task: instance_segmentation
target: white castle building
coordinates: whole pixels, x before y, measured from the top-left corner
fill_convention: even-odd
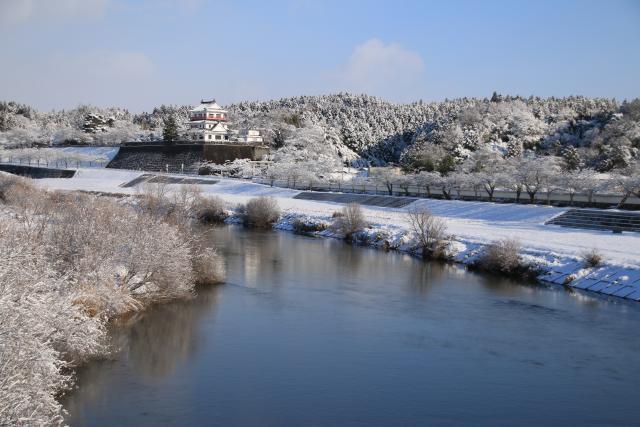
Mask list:
[[[258,130],[232,131],[228,129],[228,112],[219,105],[213,100],[208,101],[202,100],[200,104],[195,108],[190,110],[188,128],[188,133],[189,139],[196,141],[202,141],[206,143],[223,143],[228,142],[251,143],[262,143],[263,139]]]

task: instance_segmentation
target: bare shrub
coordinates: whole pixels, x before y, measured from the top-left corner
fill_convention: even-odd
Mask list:
[[[207,248],[192,258],[195,281],[196,285],[212,285],[220,283],[224,280],[225,272],[225,267],[222,259],[213,248]]]
[[[422,208],[416,208],[408,211],[407,216],[414,238],[417,242],[417,246],[421,251],[423,257],[428,258],[434,257],[437,258],[442,258],[446,256],[446,252],[447,226],[445,221],[433,215],[428,209]]]
[[[161,177],[157,177],[155,182],[145,182],[143,185],[136,187],[139,197],[139,205],[145,213],[161,218],[165,218],[173,211],[173,205],[169,199],[169,191],[168,184]]]
[[[5,203],[10,206],[20,219],[19,224],[27,235],[26,237],[32,239],[39,236],[43,233],[53,209],[52,207],[53,201],[51,195],[46,191],[33,186],[29,180],[19,177],[5,181],[2,197]]]
[[[0,201],[7,202],[6,197],[7,192],[12,188],[17,187],[23,188],[26,192],[30,192],[35,190],[35,188],[27,179],[3,172],[0,172]]]
[[[524,263],[520,254],[521,246],[519,242],[515,239],[505,238],[485,246],[476,262],[476,266],[488,271],[510,274],[521,274],[526,275],[528,271],[528,266]]]
[[[594,249],[587,250],[581,253],[581,257],[586,267],[591,268],[599,266],[603,263],[604,259],[602,255],[597,249],[593,248]]]
[[[127,293],[132,298],[143,291],[146,299],[162,299],[188,295],[192,289],[191,252],[191,238],[180,228],[147,214],[138,212],[133,209],[106,198],[76,194],[74,199],[68,200],[56,209],[51,228],[44,241],[52,258],[56,260],[56,270],[68,275],[84,295],[77,300],[90,302],[91,310],[110,316],[121,314],[121,310],[136,309],[135,299],[126,298]],[[113,298],[109,297],[114,289]]]
[[[202,193],[198,185],[191,184],[184,185],[180,185],[178,189],[170,193],[171,195],[170,199],[174,212],[185,217],[188,217],[190,212],[192,212],[196,204],[202,197]]]
[[[343,235],[346,240],[352,240],[355,233],[363,230],[368,226],[361,208],[359,204],[351,203],[345,206],[344,206],[341,212],[341,216],[336,217],[332,226],[336,231]]]
[[[251,200],[241,208],[244,223],[248,226],[259,228],[269,228],[273,223],[277,222],[281,214],[280,209],[275,199],[271,197],[259,197]]]
[[[296,218],[292,223],[293,231],[296,233],[301,234],[317,232],[323,231],[327,229],[327,224],[323,223],[325,222],[306,221],[300,218]]]
[[[210,223],[222,223],[228,216],[226,206],[226,202],[221,198],[217,196],[209,197],[200,197],[193,203],[192,210],[193,214],[198,221],[205,224]]]
[[[197,205],[201,203],[202,196],[200,188],[196,185],[190,184],[170,188],[166,181],[163,177],[159,177],[153,182],[148,182],[139,188],[138,192],[139,200],[138,205],[144,213],[179,227],[184,230],[188,229],[192,215]]]

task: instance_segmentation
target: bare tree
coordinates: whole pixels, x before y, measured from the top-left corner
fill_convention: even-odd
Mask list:
[[[489,201],[493,201],[494,193],[497,186],[502,185],[506,182],[506,178],[505,173],[507,169],[504,160],[499,154],[488,150],[479,150],[472,155],[462,166],[462,171],[471,175],[471,184],[476,191],[476,185],[480,184],[489,197]]]
[[[397,181],[398,188],[399,186],[403,191],[405,196],[409,196],[409,189],[411,185],[413,185],[414,181],[413,176],[408,175],[404,175],[400,177],[399,177]]]
[[[378,172],[374,176],[375,179],[385,186],[389,195],[393,195],[394,186],[399,177],[398,174],[387,168]]]
[[[523,180],[524,180],[520,166],[522,159],[519,157],[510,157],[507,161],[505,175],[506,182],[504,183],[506,187],[514,191],[516,195],[515,203],[520,203],[521,196],[523,189]]]
[[[534,203],[536,195],[539,191],[546,191],[548,196],[553,191],[554,185],[554,180],[557,175],[557,162],[555,158],[543,158],[533,157],[522,162],[520,168],[517,172],[517,179],[519,179],[523,187],[529,196],[530,203]]]
[[[420,172],[416,177],[416,184],[425,189],[428,198],[432,197],[432,193],[431,191],[434,186],[436,186],[441,178],[440,174],[436,172]]]
[[[446,237],[447,226],[445,221],[435,216],[426,208],[415,208],[408,211],[407,216],[414,238],[417,242],[419,248],[423,257],[433,257],[434,255],[441,256],[444,250],[443,244]]]
[[[622,207],[628,198],[633,195],[640,198],[640,161],[636,161],[636,162],[628,166],[621,174],[617,174],[616,177],[617,185],[623,195],[617,207]]]

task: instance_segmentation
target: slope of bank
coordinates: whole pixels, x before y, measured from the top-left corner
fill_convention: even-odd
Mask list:
[[[436,215],[446,220],[449,232],[455,236],[457,247],[456,261],[469,263],[482,245],[503,238],[515,238],[523,245],[525,257],[539,265],[544,272],[540,280],[564,284],[608,294],[640,300],[640,234],[627,232],[620,234],[605,231],[570,229],[544,223],[567,209],[543,206],[422,199],[402,208],[394,208],[363,206],[363,211],[371,225],[371,231],[385,235],[386,245],[402,249],[410,227],[406,216],[407,210],[413,207],[426,207]],[[199,185],[203,193],[219,196],[232,205],[243,203],[256,196],[271,196],[276,198],[285,215],[301,217],[317,221],[330,221],[332,214],[343,206],[336,203],[293,199],[300,191],[266,186],[246,181],[230,179],[214,179],[215,183]],[[121,185],[143,175],[139,172],[118,170],[95,170],[81,169],[72,179],[45,179],[37,181],[42,185],[57,189],[97,191],[125,194],[135,194],[136,187],[125,188]],[[580,258],[580,253],[594,248],[604,256],[605,266],[586,270]],[[287,228],[287,224],[281,224],[281,228]]]

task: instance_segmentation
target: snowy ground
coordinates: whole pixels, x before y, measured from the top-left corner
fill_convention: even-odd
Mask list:
[[[50,148],[50,150],[62,152],[65,155],[69,155],[78,154],[83,156],[99,158],[103,158],[105,161],[97,163],[93,162],[89,166],[89,162],[85,160],[80,161],[80,167],[103,167],[111,161],[119,151],[119,147],[81,146],[70,146],[68,147],[56,147]]]
[[[627,232],[620,234],[602,231],[570,229],[543,224],[549,219],[567,210],[553,207],[425,199],[419,200],[404,208],[363,207],[363,211],[375,230],[382,231],[392,239],[399,239],[409,228],[406,216],[407,209],[417,206],[428,207],[434,214],[446,219],[449,232],[456,236],[459,252],[457,259],[462,262],[473,255],[479,246],[504,237],[513,237],[520,241],[528,257],[545,266],[547,274],[546,280],[562,283],[569,274],[578,279],[575,283],[598,279],[593,283],[605,281],[610,284],[637,282],[639,301],[640,297],[640,233]],[[220,196],[231,204],[243,203],[256,196],[266,195],[275,197],[285,214],[300,216],[313,220],[329,221],[332,213],[341,209],[342,205],[334,203],[292,199],[300,191],[288,189],[274,188],[241,180],[221,179],[217,184],[200,186],[204,193]],[[80,169],[73,179],[41,179],[36,182],[50,188],[72,190],[83,190],[133,194],[136,188],[122,188],[121,185],[139,176],[142,172],[105,169]],[[595,248],[604,256],[607,268],[596,270],[585,270],[577,259],[583,250]]]

